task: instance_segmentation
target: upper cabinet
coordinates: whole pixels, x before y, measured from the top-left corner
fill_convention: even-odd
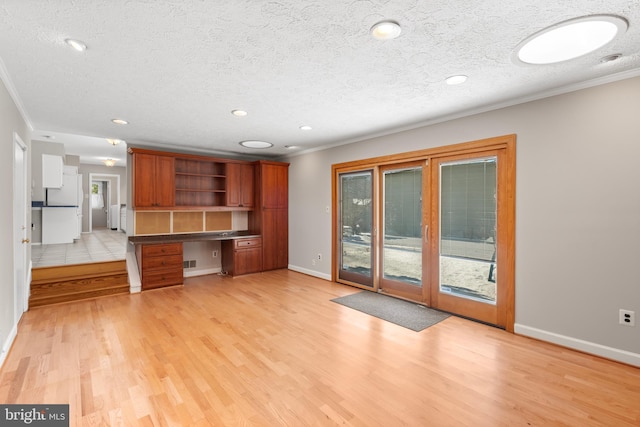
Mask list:
[[[133,180],[134,206],[138,208],[161,207],[173,207],[175,204],[175,161],[174,157],[168,156],[133,152]]]
[[[259,197],[262,209],[267,209],[288,208],[288,163],[258,161],[259,181],[258,185],[260,185]]]
[[[58,155],[42,154],[42,170],[43,188],[61,188],[63,184],[63,176],[64,166],[63,157]]]
[[[175,184],[176,198],[176,206],[186,207],[190,206],[197,207],[208,207],[225,206],[226,194],[226,163],[214,160],[204,159],[184,158],[176,157],[176,180]]]
[[[215,158],[206,156],[165,152],[131,148],[133,167],[133,204],[136,209],[158,210],[162,208],[166,210],[252,210],[255,203],[255,178],[253,162]]]
[[[254,205],[254,165],[243,163],[228,163],[226,170],[226,206],[235,207],[247,207],[252,208]]]

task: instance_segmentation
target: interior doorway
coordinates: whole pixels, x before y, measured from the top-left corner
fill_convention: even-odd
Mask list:
[[[29,288],[29,282],[30,270],[28,264],[28,254],[27,249],[30,242],[28,238],[27,215],[27,165],[26,161],[27,147],[15,131],[13,135],[14,149],[13,188],[13,229],[14,277],[14,316],[13,320],[16,325],[24,312],[28,310]]]
[[[116,174],[97,174],[91,173],[89,176],[89,199],[88,232],[92,233],[94,228],[109,229],[119,221],[119,214],[121,201],[120,198],[120,176]],[[115,211],[117,211],[117,215],[113,215]],[[112,209],[113,205],[118,208]]]

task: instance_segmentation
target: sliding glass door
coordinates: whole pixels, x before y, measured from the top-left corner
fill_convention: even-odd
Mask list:
[[[339,278],[349,282],[370,287],[374,287],[374,257],[373,242],[375,231],[373,224],[373,170],[367,170],[344,173],[339,175],[339,210],[340,214],[339,262],[339,268],[338,272]]]
[[[334,166],[334,180],[337,210],[334,276],[340,282],[420,302],[428,306],[513,330],[514,323],[515,135],[500,137],[435,149],[360,161]]]
[[[498,207],[497,203],[498,191],[498,154],[484,156],[464,156],[436,159],[433,163],[433,180],[437,190],[437,198],[434,198],[434,215],[433,224],[437,233],[437,251],[432,254],[433,273],[431,277],[431,287],[432,301],[437,308],[460,314],[497,325],[498,289]]]
[[[408,164],[390,166],[381,169],[382,181],[382,211],[381,215],[382,227],[380,246],[382,249],[380,291],[420,301],[424,300],[423,291],[423,254],[425,218],[423,214],[423,195],[425,184],[422,179],[428,175],[422,171],[426,163],[422,161]]]

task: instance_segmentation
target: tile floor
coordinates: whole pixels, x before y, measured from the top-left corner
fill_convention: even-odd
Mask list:
[[[31,250],[31,255],[33,267],[53,266],[57,265],[89,263],[101,261],[109,261],[125,259],[127,240],[126,234],[121,231],[106,229],[94,229],[92,233],[82,233],[81,238],[73,243],[67,244],[32,245]]]

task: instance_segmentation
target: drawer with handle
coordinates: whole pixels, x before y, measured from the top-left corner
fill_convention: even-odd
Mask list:
[[[240,249],[261,246],[262,244],[262,239],[260,238],[250,238],[246,239],[238,239],[234,240],[234,243],[235,249]]]

